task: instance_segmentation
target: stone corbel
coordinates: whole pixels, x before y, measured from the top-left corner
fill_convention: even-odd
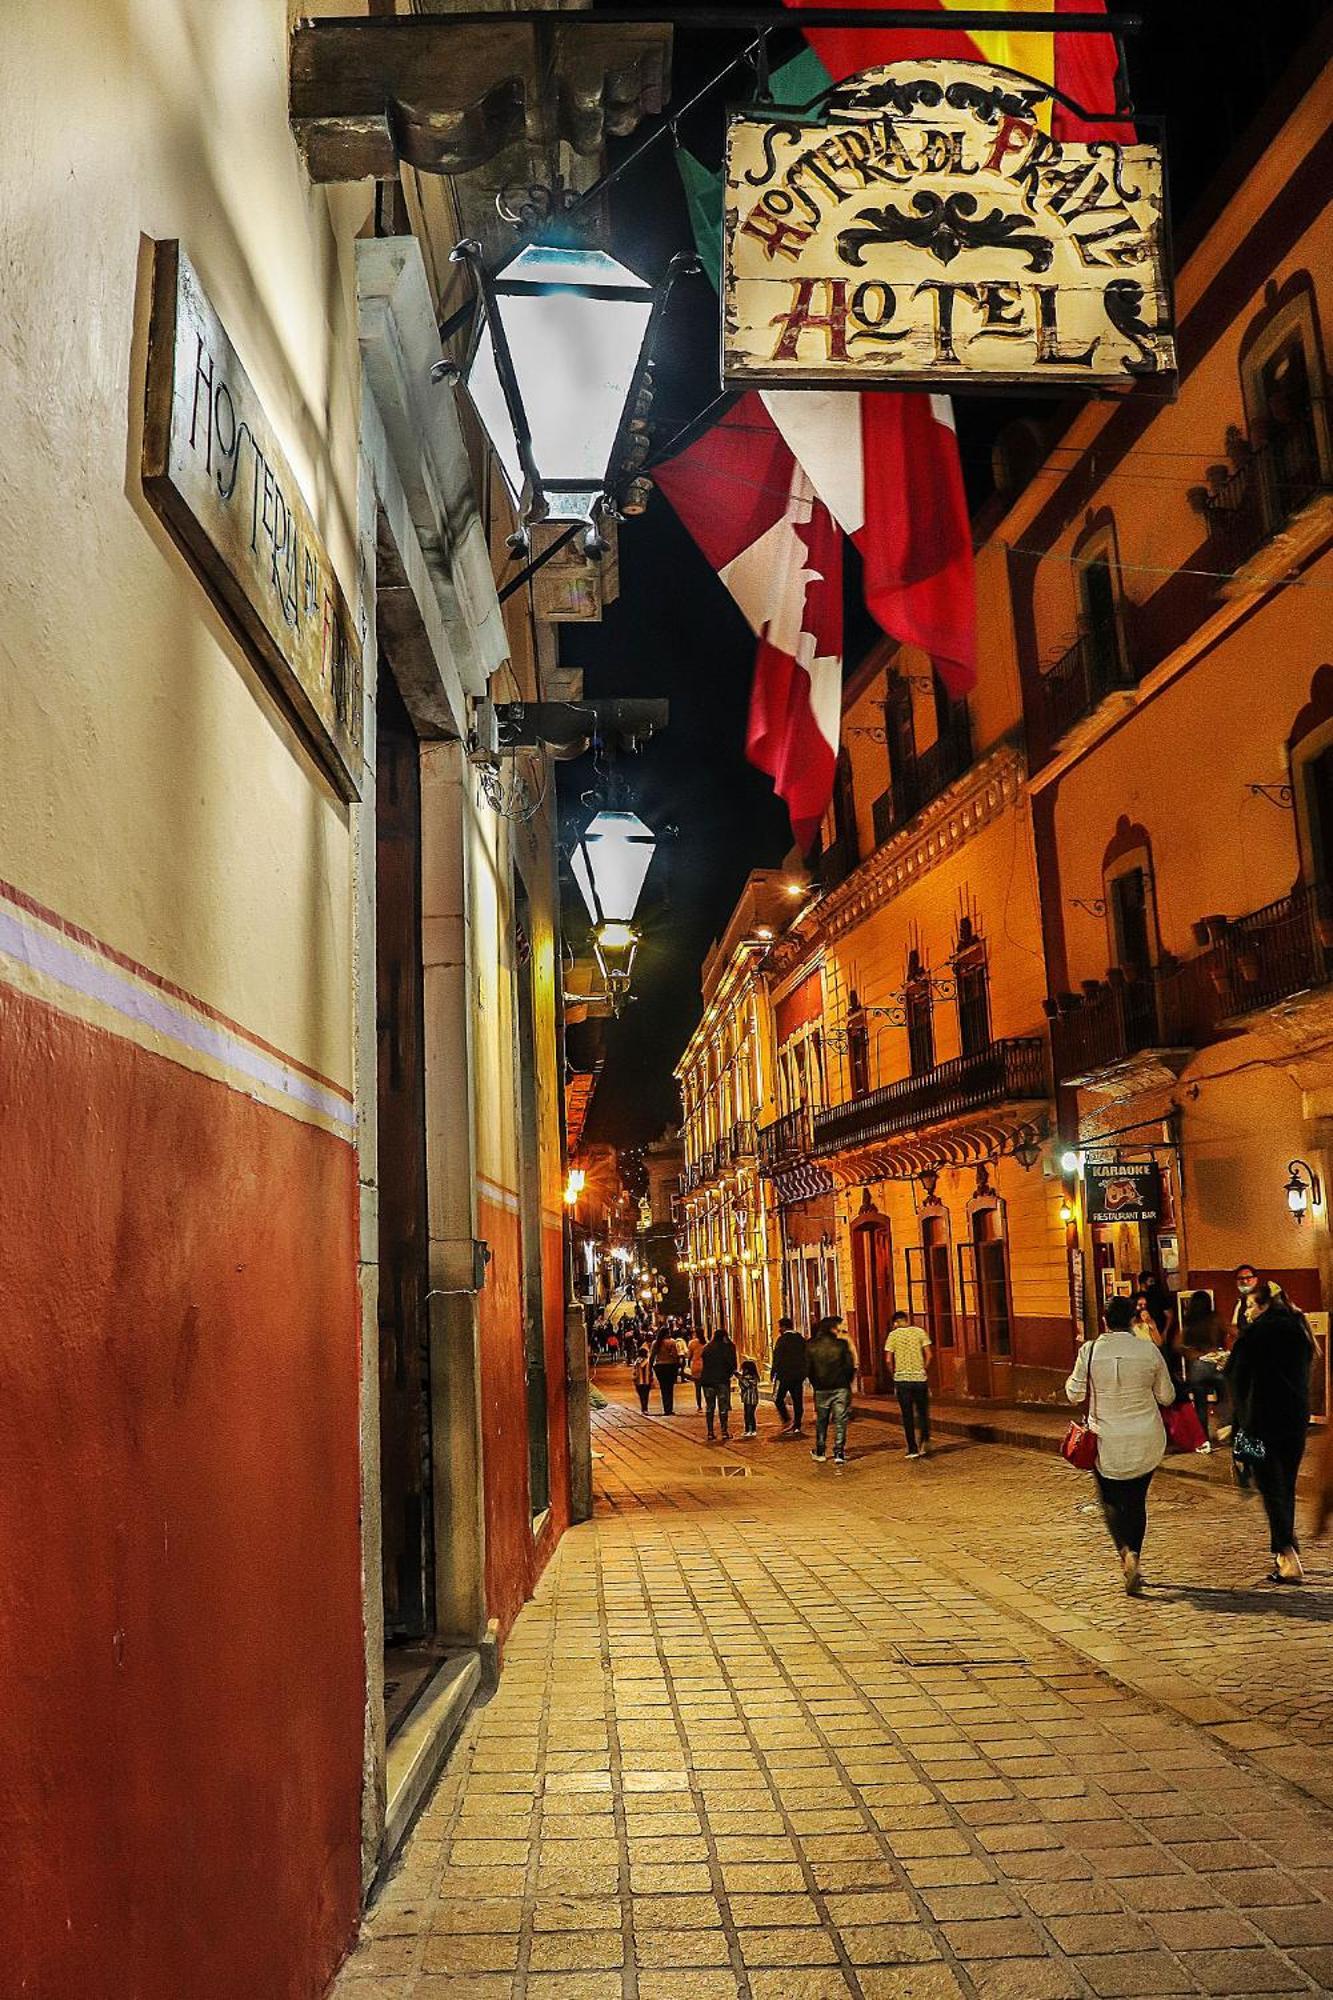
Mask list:
[[[520,143],[548,152],[563,141],[582,157],[598,153],[608,137],[626,136],[646,117],[664,110],[670,91],[671,28],[661,22],[598,25],[585,14],[569,18],[553,11],[548,22],[508,22],[499,14],[483,25],[432,14],[299,21],[293,28],[290,73],[290,121],[312,179],[319,183],[395,177],[401,162],[424,172],[457,175],[476,170]]]

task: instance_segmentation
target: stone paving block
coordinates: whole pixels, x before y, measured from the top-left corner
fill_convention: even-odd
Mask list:
[[[624,1945],[619,1929],[601,1931],[589,1930],[533,1934],[528,1965],[533,1972],[597,1970],[619,1968],[624,1962]]]
[[[965,1991],[954,1973],[942,1963],[886,1968],[858,1968],[857,1977],[864,2000],[954,2000]],[[775,1992],[772,2000],[782,2000]]]
[[[622,2000],[623,1982],[620,1972],[589,1972],[577,1973],[562,1972],[531,1976],[524,1982],[522,2000]]]
[[[759,1930],[741,1930],[737,1935],[743,1961],[747,1968],[773,1968],[781,1966],[814,1967],[837,1963],[837,1957],[831,1937],[824,1931],[793,1929],[770,1932]]]
[[[468,1934],[452,1936],[435,1935],[427,1939],[423,1956],[423,1969],[429,1973],[462,1975],[482,1972],[512,1972],[518,1964],[519,1935]]]
[[[641,1967],[685,1969],[702,1966],[722,1966],[729,1963],[730,1951],[728,1939],[720,1928],[676,1931],[642,1931],[636,1928],[634,1935],[634,1955],[636,1964]]]
[[[522,1920],[522,1902],[516,1898],[489,1899],[473,1898],[454,1902],[442,1900],[436,1905],[432,1926],[435,1931],[453,1933],[481,1932],[496,1933],[518,1933]]]
[[[656,1863],[639,1863],[632,1859],[630,1870],[631,1895],[703,1893],[711,1893],[711,1872],[707,1862],[666,1864]]]
[[[707,1896],[682,1894],[669,1896],[649,1895],[636,1897],[633,1906],[633,1920],[636,1932],[660,1928],[677,1929],[711,1928],[720,1926],[720,1913],[712,1895]]]
[[[1099,2000],[1138,2000],[1138,1996],[1172,1995],[1194,1991],[1194,1983],[1176,1960],[1166,1953],[1160,1951],[1108,1955],[1086,1960],[1079,1968]]]
[[[800,1969],[785,1968],[777,1972],[754,1971],[749,1974],[749,1984],[752,2000],[847,2000],[852,1991],[843,1973],[838,1968]]]
[[[1046,1958],[981,1961],[971,1964],[966,1968],[972,1987],[981,2000],[1073,2000],[1085,1994],[1086,1990],[1075,1969],[1063,1963]]]
[[[461,1978],[428,1974],[414,1981],[405,1989],[407,2000],[510,2000],[514,1990],[514,1981],[510,1975],[466,1975]]]
[[[811,1897],[799,1894],[737,1895],[729,1892],[727,1898],[732,1922],[739,1928],[753,1929],[820,1926],[823,1922],[819,1908]]]
[[[907,1963],[921,1963],[940,1958],[942,1953],[938,1942],[926,1924],[908,1921],[864,1926],[838,1926],[838,1939],[850,1963],[855,1967]]]
[[[1266,1944],[1263,1935],[1238,1914],[1227,1910],[1210,1909],[1198,1911],[1164,1911],[1151,1913],[1147,1920],[1157,1940],[1168,1949],[1177,1952],[1213,1950]]]
[[[621,1919],[618,1907],[601,1898],[542,1894],[538,1895],[532,1917],[533,1931],[595,1931],[620,1928]]]
[[[638,1983],[639,2000],[734,2000],[742,1990],[733,1972],[718,1970],[685,1970],[681,1971],[652,1971],[641,1974]]]

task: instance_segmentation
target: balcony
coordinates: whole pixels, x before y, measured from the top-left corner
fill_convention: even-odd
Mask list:
[[[811,1146],[811,1116],[808,1108],[802,1107],[756,1129],[755,1136],[760,1172],[771,1177],[775,1171],[809,1157]]]
[[[1123,606],[1114,621],[1086,629],[1040,679],[1047,743],[1053,745],[1081,720],[1094,712],[1111,693],[1135,687],[1138,677],[1126,642],[1125,617],[1128,607]]]
[[[833,889],[846,878],[856,866],[859,859],[854,835],[841,834],[818,854],[817,869],[820,886],[825,891]]]
[[[974,761],[970,716],[965,702],[952,703],[945,732],[915,758],[880,797],[873,802],[872,815],[876,845],[881,846],[969,769]]]
[[[1209,553],[1233,578],[1316,497],[1333,489],[1320,437],[1320,411],[1311,401],[1286,425],[1276,429],[1256,448],[1239,439],[1232,449],[1235,468],[1229,476],[1197,492],[1197,504],[1206,524]]]
[[[972,1054],[959,1057],[877,1089],[851,1102],[814,1115],[812,1152],[827,1155],[870,1144],[927,1126],[950,1122],[978,1110],[999,1104],[1043,1099],[1049,1095],[1046,1048],[1041,1036],[999,1040]]]
[[[1207,1045],[1231,1022],[1333,984],[1333,891],[1314,883],[1233,921],[1210,917],[1195,927],[1204,949],[1189,959],[1168,958],[1138,976],[1115,971],[1105,982],[1086,982],[1082,997],[1067,996],[1049,1004],[1055,1074],[1059,1084],[1094,1084],[1133,1066],[1148,1067],[1155,1060],[1178,1073],[1184,1063],[1169,1059]]]
[[[727,1142],[729,1162],[734,1163],[754,1156],[756,1151],[756,1140],[755,1127],[752,1120],[738,1120],[732,1125]]]

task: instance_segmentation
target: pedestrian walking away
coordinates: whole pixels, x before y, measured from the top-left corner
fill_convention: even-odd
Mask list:
[[[841,1335],[842,1317],[833,1315],[818,1320],[807,1349],[807,1372],[814,1392],[815,1412],[815,1444],[811,1456],[818,1462],[824,1462],[830,1421],[834,1429],[834,1464],[845,1464],[846,1435],[856,1371],[855,1357],[849,1342]]]
[[[715,1420],[720,1421],[720,1431],[723,1441],[729,1438],[729,1416],[731,1401],[731,1383],[737,1369],[736,1349],[725,1328],[719,1327],[713,1333],[703,1353],[700,1379],[703,1392],[708,1439],[715,1437]]]
[[[748,1358],[741,1364],[738,1379],[738,1391],[744,1421],[743,1436],[748,1437],[757,1435],[757,1412],[760,1398],[761,1386],[758,1367],[753,1359]]]
[[[1160,1410],[1175,1403],[1175,1387],[1161,1352],[1153,1342],[1137,1338],[1133,1329],[1134,1305],[1130,1299],[1114,1298],[1107,1305],[1104,1320],[1105,1332],[1082,1347],[1065,1387],[1071,1404],[1089,1403],[1089,1426],[1096,1437],[1095,1479],[1106,1523],[1119,1555],[1126,1593],[1137,1596],[1141,1588],[1140,1562],[1146,1533],[1148,1490],[1154,1473],[1166,1452],[1166,1433]]]
[[[686,1352],[686,1365],[695,1390],[696,1409],[703,1408],[702,1373],[702,1365],[706,1344],[698,1328],[693,1328]]]
[[[1271,1283],[1259,1282],[1253,1295],[1253,1311],[1243,1324],[1224,1371],[1233,1409],[1232,1452],[1242,1485],[1252,1481],[1264,1501],[1274,1562],[1269,1581],[1297,1585],[1305,1579],[1295,1527],[1297,1478],[1307,1439],[1311,1408],[1311,1371],[1316,1348],[1304,1315],[1292,1309]]]
[[[674,1414],[674,1391],[680,1368],[680,1349],[675,1337],[667,1330],[658,1336],[651,1350],[652,1370],[657,1379],[662,1401],[663,1415],[669,1417]]]
[[[929,1334],[924,1328],[910,1321],[906,1312],[894,1311],[884,1350],[902,1416],[908,1459],[914,1459],[928,1455],[930,1436],[930,1408],[928,1369],[932,1348]]]
[[[641,1410],[646,1414],[648,1410],[653,1374],[653,1354],[652,1345],[645,1339],[640,1344],[634,1363],[633,1379]]]
[[[771,1377],[774,1387],[774,1403],[781,1421],[782,1431],[795,1437],[803,1435],[804,1388],[807,1377],[807,1339],[787,1316],[779,1319],[779,1330],[772,1354]]]

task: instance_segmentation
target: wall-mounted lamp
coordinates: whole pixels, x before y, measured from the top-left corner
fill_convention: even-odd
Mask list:
[[[1072,1148],[1066,1148],[1061,1151],[1059,1158],[1060,1171],[1066,1175],[1073,1176],[1078,1174],[1082,1171],[1083,1163],[1083,1156],[1081,1152]]]
[[[1040,1155],[1040,1146],[1034,1134],[1029,1128],[1013,1148],[1013,1157],[1025,1171],[1030,1170],[1036,1163]]]
[[[1059,1216],[1062,1223],[1068,1225],[1075,1221],[1076,1213],[1075,1208],[1069,1198],[1065,1197],[1060,1204]]]
[[[1318,1174],[1304,1159],[1296,1159],[1289,1163],[1289,1176],[1284,1190],[1289,1210],[1296,1224],[1302,1224],[1312,1204],[1318,1206],[1322,1201],[1322,1186]]]

